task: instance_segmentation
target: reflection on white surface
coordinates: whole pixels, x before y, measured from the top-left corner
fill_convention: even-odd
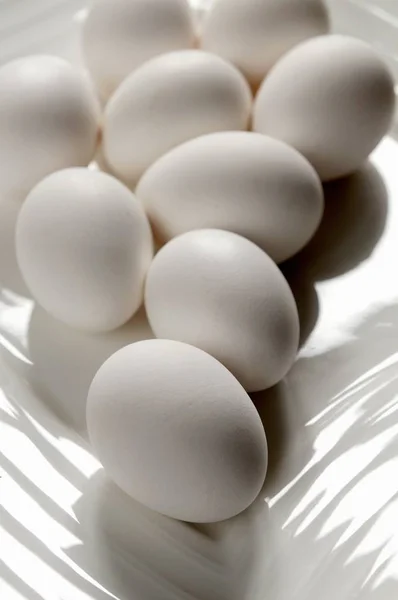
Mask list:
[[[267,515],[266,504],[261,499],[243,514],[227,522],[209,526],[192,526],[156,514],[133,501],[106,479],[101,470],[95,477],[90,480],[80,499],[74,507],[85,536],[86,546],[69,547],[67,553],[98,581],[107,581],[109,591],[118,597],[127,598],[134,593],[137,598],[185,598],[239,600],[246,595],[261,547]]]
[[[394,600],[398,595],[398,282],[396,262],[398,254],[398,144],[389,138],[380,145],[369,164],[351,178],[328,186],[326,218],[320,233],[307,250],[284,266],[298,303],[303,332],[301,353],[289,377],[273,389],[253,396],[265,426],[269,443],[270,467],[264,491],[253,507],[235,519],[218,525],[196,527],[159,516],[134,502],[107,481],[85,440],[75,432],[83,429],[85,393],[98,364],[121,345],[150,335],[143,315],[111,336],[87,337],[57,323],[33,305],[16,267],[13,236],[18,205],[8,201],[0,205],[0,598],[6,600],[246,600]],[[76,27],[86,2],[72,0],[0,1],[1,62],[19,53],[48,50],[77,57]],[[375,0],[335,0],[334,7],[341,6],[344,25],[366,4],[369,15],[377,4]],[[374,35],[386,51],[393,38],[376,25]],[[390,15],[396,0],[379,0],[380,7]],[[361,31],[365,37],[369,21],[364,17]]]

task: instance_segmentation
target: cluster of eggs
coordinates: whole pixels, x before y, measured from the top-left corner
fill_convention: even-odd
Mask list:
[[[328,34],[328,13],[322,0],[215,0],[200,22],[186,0],[95,0],[82,29],[83,54],[92,80],[62,59],[46,56],[22,58],[0,68],[0,195],[24,198],[17,225],[16,245],[19,267],[34,298],[48,313],[71,327],[94,333],[114,330],[131,319],[143,302],[156,339],[128,345],[105,362],[92,382],[87,403],[87,423],[91,442],[108,473],[121,488],[148,507],[173,517],[195,522],[227,519],[248,507],[262,489],[267,467],[267,444],[262,424],[248,393],[272,387],[286,375],[297,357],[300,322],[292,292],[277,265],[300,251],[313,236],[324,214],[322,182],[349,174],[359,167],[389,129],[394,110],[394,85],[387,68],[371,48],[357,40]],[[100,148],[102,171],[87,167]]]

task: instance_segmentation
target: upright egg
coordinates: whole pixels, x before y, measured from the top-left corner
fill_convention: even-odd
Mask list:
[[[296,150],[281,142],[256,133],[242,132],[224,132],[207,135],[190,141],[169,152],[148,169],[141,179],[136,189],[159,240],[167,241],[178,235],[194,229],[214,228],[229,230],[249,239],[268,253],[274,261],[281,262],[299,251],[315,233],[323,213],[323,192],[320,180],[312,166]]]
[[[98,108],[94,93],[82,72],[61,58],[40,55],[17,59],[0,68],[0,197],[11,196],[22,198],[44,177],[60,169],[75,166],[85,166],[92,160],[96,147],[98,135]]]
[[[128,75],[146,61],[155,56],[168,52],[193,47],[195,40],[193,17],[187,0],[97,0],[92,6],[83,27],[82,37],[84,59],[103,99],[107,99]]]
[[[283,275],[268,255],[249,240],[230,232],[210,229],[192,231],[175,238],[163,247],[156,256],[148,272],[145,293],[145,304],[149,321],[156,337],[177,340],[193,345],[207,352],[219,360],[240,382],[247,391],[254,392],[273,386],[285,376],[295,360],[299,339],[299,325],[297,309],[292,293]]]
[[[142,303],[144,278],[152,257],[152,237],[148,221],[140,204],[133,194],[121,183],[107,174],[80,168],[62,170],[47,177],[34,188],[28,196],[22,208],[17,222],[16,237],[17,260],[23,276],[36,301],[51,315],[70,326],[79,329],[97,332],[115,329],[130,319]]]
[[[311,162],[323,180],[329,180],[344,176],[358,169],[387,132],[392,122],[395,104],[394,81],[386,66],[371,47],[359,40],[339,35],[321,37],[302,43],[282,58],[264,81],[256,98],[254,110],[254,127],[255,131],[283,140],[297,149]]]
[[[324,0],[214,0],[203,23],[202,40],[202,47],[221,56],[235,64],[244,74],[253,87],[258,87],[264,77],[281,56],[303,40],[327,33],[329,29],[328,12]]]
[[[252,98],[247,82],[235,67],[219,57],[197,50],[188,50],[166,54],[148,61],[125,80],[112,97],[106,108],[104,120],[104,153],[106,161],[115,174],[131,185],[135,184],[146,169],[161,156],[179,144],[207,133],[229,130],[245,130],[248,126],[252,103]]]
[[[201,350],[179,342],[163,340],[147,340],[130,345],[120,350],[106,361],[95,376],[89,391],[87,406],[87,424],[91,442],[108,475],[126,492],[147,507],[176,519],[195,522],[211,522],[227,519],[241,512],[253,502],[261,490],[267,469],[267,445],[263,427],[255,407],[237,380],[216,360]]]

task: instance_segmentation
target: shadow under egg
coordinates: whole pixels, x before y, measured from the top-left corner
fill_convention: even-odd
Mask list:
[[[15,233],[17,220],[20,209],[23,202],[16,198],[8,198],[0,201],[0,288],[6,289],[26,298],[31,298],[31,295],[21,275],[17,262],[15,242]]]
[[[148,322],[143,308],[124,326],[111,332],[102,334],[91,334],[72,329],[52,317],[37,305],[33,311],[28,332],[28,346],[32,363],[30,375],[32,385],[49,405],[52,410],[81,434],[86,435],[86,403],[88,391],[94,376],[103,363],[114,353],[129,344],[154,337]]]
[[[278,494],[289,482],[294,477],[294,473],[304,467],[310,459],[312,451],[312,441],[307,431],[304,439],[303,430],[305,426],[306,415],[302,412],[301,398],[296,392],[296,387],[292,385],[290,375],[273,387],[263,391],[249,394],[257,410],[266,434],[268,449],[268,467],[264,485],[259,497],[272,497]]]
[[[264,537],[264,527],[267,522],[268,512],[266,503],[261,500],[235,518],[219,523],[198,526],[172,519],[151,511],[128,496],[109,480],[102,469],[93,476],[74,507],[74,511],[80,525],[85,543],[69,548],[67,552],[70,558],[109,592],[121,598],[142,598],[146,600],[183,600],[189,597],[195,600],[242,600],[252,584],[257,561],[261,555],[259,549]]]
[[[360,170],[349,176],[324,185],[325,201],[325,211],[320,227],[311,241],[300,253],[280,265],[281,270],[289,283],[297,305],[300,323],[300,348],[305,344],[316,325],[319,315],[319,300],[315,286],[316,282],[334,278],[344,274],[355,268],[371,255],[383,234],[388,214],[388,195],[383,179],[375,167],[368,161]]]
[[[301,272],[315,281],[330,279],[346,273],[353,269],[369,257],[383,234],[388,214],[388,195],[383,179],[375,166],[368,161],[361,169],[348,177],[331,182],[324,185],[325,198],[325,210],[323,219],[317,232],[306,248],[291,261],[296,271]]]
[[[319,300],[314,283],[305,271],[298,270],[293,261],[289,261],[280,267],[292,291],[296,304],[299,318],[300,330],[299,347],[301,348],[309,338],[317,323],[319,315]]]

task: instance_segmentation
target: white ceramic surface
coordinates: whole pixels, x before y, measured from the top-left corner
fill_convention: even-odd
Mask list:
[[[398,595],[398,285],[396,262],[398,250],[398,144],[391,138],[384,141],[373,155],[371,164],[345,182],[337,182],[328,187],[326,217],[320,233],[307,250],[285,267],[301,308],[304,347],[290,375],[275,390],[255,396],[269,440],[270,468],[266,486],[257,504],[237,518],[219,525],[193,527],[161,516],[139,506],[106,481],[84,438],[68,425],[82,409],[78,401],[96,360],[79,336],[63,334],[64,354],[60,340],[62,328],[34,312],[35,323],[29,323],[33,305],[16,269],[13,234],[18,205],[6,202],[0,205],[0,560],[0,598],[6,600],[259,600],[394,600]],[[77,58],[76,30],[85,2],[73,0],[0,0],[0,62],[31,52],[48,51]],[[337,28],[370,40],[397,66],[397,0],[331,0]],[[65,362],[56,377],[57,360],[48,374],[60,395],[38,392],[38,371],[45,374],[54,355]],[[99,361],[117,342],[101,336],[96,347]],[[136,334],[132,323],[131,338],[146,335],[140,318]],[[66,403],[68,389],[80,390]],[[63,418],[56,416],[63,394]]]

